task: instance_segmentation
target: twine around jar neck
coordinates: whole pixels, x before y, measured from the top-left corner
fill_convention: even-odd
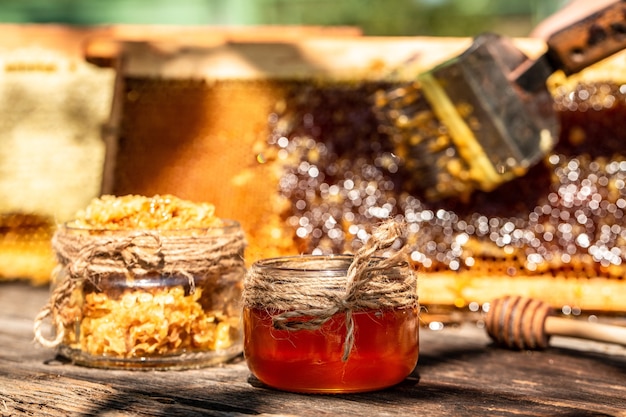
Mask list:
[[[57,270],[53,273],[61,278],[54,289],[47,304],[41,309],[34,322],[35,339],[45,347],[56,347],[62,342],[68,320],[63,313],[75,289],[82,283],[88,281],[98,288],[99,284],[110,277],[129,276],[135,278],[140,278],[156,271],[163,276],[182,275],[188,279],[190,292],[195,292],[195,277],[238,267],[245,267],[243,253],[246,243],[243,231],[237,225],[224,228],[224,233],[216,234],[198,229],[199,233],[191,233],[183,231],[163,231],[153,230],[104,232],[62,227],[53,236],[52,243],[58,262]],[[55,339],[48,339],[42,335],[41,328],[44,320],[48,317],[52,318],[56,330]]]
[[[407,251],[402,240],[401,248],[393,248],[394,244],[404,237],[406,224],[389,220],[376,227],[367,243],[354,256],[345,274],[334,278],[321,276],[314,278],[309,275],[296,273],[282,274],[270,268],[251,268],[246,276],[244,287],[244,305],[249,308],[264,309],[271,314],[272,324],[276,329],[291,331],[319,329],[336,314],[345,314],[346,332],[342,360],[347,361],[353,348],[355,325],[352,313],[359,310],[376,310],[392,308],[417,307],[418,302],[416,277],[408,261]],[[386,252],[393,252],[387,257],[380,257]],[[322,266],[316,266],[315,271],[321,270]]]

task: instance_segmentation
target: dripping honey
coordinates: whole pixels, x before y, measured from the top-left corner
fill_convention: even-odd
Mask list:
[[[354,311],[355,335],[354,346],[347,360],[342,361],[343,347],[346,333],[345,314],[336,314],[319,329],[294,331],[276,329],[272,324],[272,315],[266,311],[254,308],[244,308],[244,352],[251,372],[262,382],[272,387],[289,391],[316,393],[360,392],[381,389],[398,384],[412,372],[418,361],[419,343],[417,307],[382,310]]]

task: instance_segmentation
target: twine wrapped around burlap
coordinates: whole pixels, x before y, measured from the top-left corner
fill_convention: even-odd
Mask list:
[[[408,261],[408,256],[403,239],[406,229],[405,224],[391,220],[384,222],[375,229],[367,242],[354,256],[345,276],[328,276],[321,274],[315,278],[294,273],[282,274],[267,268],[251,268],[245,278],[243,300],[245,307],[267,310],[272,316],[272,324],[276,329],[293,331],[302,330],[317,330],[337,313],[345,313],[346,332],[342,360],[347,360],[354,345],[354,321],[352,315],[355,310],[374,310],[409,307],[418,308],[417,279]],[[386,252],[393,252],[387,257],[380,257]],[[316,265],[315,270],[321,270],[322,266]],[[400,247],[394,247],[398,242]]]
[[[59,271],[54,272],[62,278],[54,288],[49,300],[36,317],[34,325],[35,339],[45,347],[57,347],[64,339],[65,325],[62,312],[67,305],[74,289],[87,280],[97,287],[109,277],[127,276],[133,278],[138,278],[156,272],[163,276],[181,275],[188,278],[191,293],[195,292],[195,278],[237,267],[245,267],[243,256],[244,248],[246,243],[244,233],[237,225],[218,230],[224,233],[217,233],[212,229],[195,229],[191,231],[165,231],[153,230],[131,231],[91,231],[84,229],[75,229],[63,226],[53,236],[52,243],[57,258]],[[42,323],[47,317],[51,317],[56,328],[55,338],[51,340],[44,337],[41,332]]]

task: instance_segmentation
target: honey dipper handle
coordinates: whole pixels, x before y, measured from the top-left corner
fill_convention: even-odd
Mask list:
[[[590,323],[577,320],[573,320],[552,316],[547,317],[544,325],[544,329],[547,334],[565,336],[610,343],[626,346],[626,327],[596,323]]]

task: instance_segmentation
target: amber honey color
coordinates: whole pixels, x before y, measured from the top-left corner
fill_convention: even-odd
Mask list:
[[[244,351],[250,371],[262,382],[274,388],[290,391],[313,393],[338,393],[372,391],[392,386],[404,380],[413,370],[417,364],[419,348],[418,308],[403,308],[375,311],[361,311],[353,313],[355,328],[355,338],[354,345],[347,360],[342,361],[346,331],[344,314],[337,314],[317,330],[278,330],[273,327],[271,314],[263,310],[246,308],[244,312]]]

